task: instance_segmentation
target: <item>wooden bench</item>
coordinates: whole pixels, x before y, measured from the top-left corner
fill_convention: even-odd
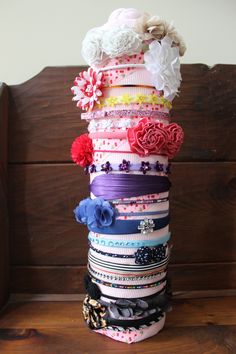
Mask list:
[[[77,202],[88,195],[88,179],[78,167],[72,164],[70,157],[70,147],[74,138],[86,130],[86,123],[80,120],[80,113],[76,107],[70,91],[74,78],[84,67],[48,67],[31,79],[20,85],[9,86],[2,84],[0,88],[0,309],[0,353],[49,354],[109,353],[113,350],[117,353],[178,353],[236,353],[236,143],[236,96],[235,92],[236,65],[217,65],[211,68],[202,64],[185,65],[181,66],[183,79],[180,97],[174,100],[173,119],[185,129],[185,141],[180,154],[172,162],[171,217],[172,240],[174,245],[171,263],[169,267],[174,293],[174,309],[168,316],[166,327],[159,335],[144,342],[130,346],[116,342],[89,331],[83,322],[81,312],[81,300],[83,296],[83,276],[86,270],[87,252],[87,229],[74,221],[73,209]]]

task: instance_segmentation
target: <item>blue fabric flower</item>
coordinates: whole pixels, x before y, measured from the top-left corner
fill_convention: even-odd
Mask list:
[[[76,221],[83,224],[87,224],[89,228],[100,228],[109,226],[113,223],[115,215],[115,211],[113,207],[112,207],[110,203],[101,198],[89,199],[91,198],[86,198],[80,202],[79,206],[76,207],[74,211],[75,215]]]
[[[87,224],[87,210],[88,206],[92,200],[89,198],[85,198],[87,199],[82,200],[79,204],[74,210],[75,217],[77,222],[84,224]]]

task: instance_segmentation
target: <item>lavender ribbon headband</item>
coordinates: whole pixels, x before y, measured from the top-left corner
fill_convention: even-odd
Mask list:
[[[150,194],[156,194],[165,192],[169,190],[171,186],[171,182],[169,181],[168,177],[164,176],[148,175],[150,176],[142,175],[137,175],[115,174],[105,174],[95,177],[90,185],[90,191],[97,197],[103,198],[109,200],[120,198],[126,198],[133,197]]]

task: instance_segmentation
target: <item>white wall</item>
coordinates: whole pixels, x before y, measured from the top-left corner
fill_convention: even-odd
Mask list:
[[[236,25],[236,0],[98,0],[0,0],[0,80],[10,84],[20,83],[34,76],[46,66],[73,65],[83,64],[84,62],[80,54],[81,42],[86,32],[91,28],[103,24],[114,9],[121,7],[133,7],[154,14],[160,15],[168,21],[174,20],[174,24],[186,41],[187,51],[182,59],[182,63],[204,63],[211,66],[217,63],[236,63],[236,47],[235,43]]]

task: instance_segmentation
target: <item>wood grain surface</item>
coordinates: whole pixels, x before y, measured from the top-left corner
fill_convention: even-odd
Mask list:
[[[86,131],[86,123],[80,120],[80,112],[72,101],[72,95],[70,91],[74,78],[85,67],[49,67],[30,80],[20,85],[9,86],[9,132],[8,136],[9,150],[9,198],[11,265],[11,291],[35,293],[39,292],[58,293],[83,292],[82,278],[87,260],[87,231],[85,227],[75,223],[73,216],[73,209],[78,202],[88,195],[88,176],[84,176],[81,169],[71,164],[70,157],[70,146],[75,137]],[[235,233],[236,227],[235,215],[236,207],[236,96],[235,89],[236,65],[217,65],[211,68],[202,64],[185,64],[181,67],[183,79],[180,97],[175,98],[172,119],[182,125],[185,131],[185,140],[182,150],[173,163],[171,178],[173,186],[171,190],[171,222],[172,240],[174,244],[170,271],[173,276],[173,285],[176,291],[235,289],[236,255]]]
[[[4,83],[0,83],[0,308],[4,305],[8,298],[9,294],[9,262],[10,264],[9,255],[9,241],[8,218],[8,206],[7,175],[7,162],[8,156],[7,149],[8,143],[7,139],[8,135],[7,133],[8,123],[8,91],[7,87]]]
[[[20,85],[11,86],[9,121],[10,135],[12,142],[9,146],[9,162],[40,162],[44,161],[53,162],[59,162],[70,161],[70,148],[72,140],[78,135],[86,131],[86,123],[80,119],[80,112],[72,100],[71,88],[75,77],[84,67],[49,67],[30,80]],[[182,64],[181,69],[183,79],[181,89],[180,96],[173,101],[173,119],[183,126],[185,133],[185,142],[180,153],[176,157],[176,161],[236,160],[236,147],[234,143],[236,136],[236,126],[235,111],[236,102],[235,91],[236,65],[217,65],[212,68],[202,64]],[[231,129],[226,129],[229,125]]]
[[[173,354],[181,352],[183,354],[234,354],[236,350],[236,318],[235,313],[236,297],[222,298],[212,299],[207,298],[203,299],[174,300],[174,311],[168,313],[166,325],[162,331],[157,335],[137,344],[128,344],[117,342],[88,330],[82,319],[80,302],[33,302],[13,303],[9,304],[0,317],[0,351],[5,354],[14,354],[18,353],[31,354],[63,354],[68,353],[72,354],[117,353],[137,354],[141,353],[154,354],[158,353],[165,354]]]
[[[58,294],[62,293],[67,294],[79,294],[84,293],[83,278],[86,273],[86,265],[76,266],[67,266],[11,266],[11,292],[16,293],[35,293]],[[177,292],[183,291],[189,293],[193,291],[201,291],[212,290],[224,292],[235,289],[236,279],[236,262],[227,262],[223,263],[202,263],[170,264],[168,270],[171,278],[173,290]]]
[[[9,180],[10,184],[11,246],[12,264],[25,265],[52,265],[85,264],[87,259],[87,228],[75,222],[73,210],[79,201],[88,196],[88,177],[81,173],[81,169],[71,164],[25,164],[23,165],[11,165],[9,170],[10,174]],[[174,245],[172,257],[172,263],[220,262],[236,261],[236,245],[233,231],[236,227],[236,179],[235,175],[236,163],[223,162],[199,163],[191,163],[173,163],[172,172],[170,177],[172,184],[170,205],[171,209],[171,224],[172,238]]]

